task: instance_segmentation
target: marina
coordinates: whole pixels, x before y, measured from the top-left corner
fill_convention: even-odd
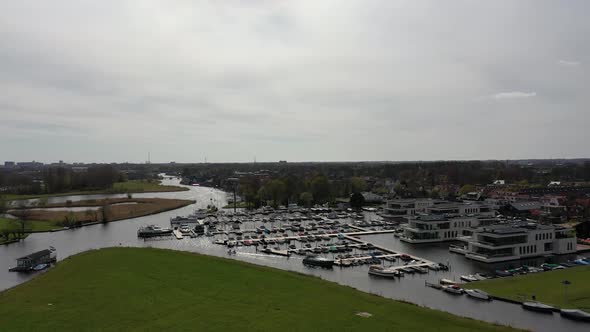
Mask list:
[[[214,243],[232,237],[235,242],[230,258],[267,266],[308,274],[390,298],[412,302],[432,308],[491,322],[498,322],[537,331],[573,330],[585,330],[583,323],[563,318],[558,315],[543,315],[523,309],[520,305],[499,301],[481,301],[465,296],[455,296],[431,287],[424,287],[426,282],[439,285],[439,279],[447,279],[458,284],[460,275],[491,274],[498,270],[506,270],[523,265],[540,266],[543,260],[532,260],[488,265],[466,260],[461,256],[448,253],[448,244],[437,244],[425,246],[411,246],[393,236],[392,230],[380,230],[385,226],[359,226],[364,220],[368,223],[377,217],[374,212],[364,211],[365,220],[343,219],[339,222],[343,228],[331,233],[321,228],[317,231],[324,231],[330,240],[311,241],[302,242],[303,236],[286,230],[287,237],[298,237],[289,242],[277,243],[283,237],[278,229],[298,221],[283,220],[274,224],[277,233],[272,233],[272,223],[263,221],[264,215],[247,217],[253,221],[243,221],[235,230],[229,216],[219,219],[212,234],[194,237],[184,236],[180,241],[173,236],[144,239],[137,237],[137,230],[146,225],[157,225],[163,228],[170,228],[170,219],[180,215],[189,215],[199,208],[204,208],[213,199],[223,204],[226,194],[210,188],[192,187],[185,192],[135,194],[135,197],[154,197],[193,199],[197,201],[195,205],[155,215],[59,232],[32,234],[26,241],[0,248],[0,264],[6,267],[0,279],[0,287],[4,289],[26,281],[35,274],[8,273],[8,267],[14,265],[14,259],[53,245],[57,248],[62,258],[84,251],[103,247],[124,246],[154,247],[195,252],[228,258],[228,247]],[[428,273],[406,273],[396,282],[389,278],[376,278],[368,275],[370,263],[340,267],[336,263],[332,269],[314,268],[301,264],[307,254],[300,255],[289,249],[289,245],[296,245],[295,250],[303,249],[306,254],[322,244],[346,241],[351,252],[321,253],[325,257],[338,261],[338,255],[360,255],[364,258],[374,258],[368,253],[378,251],[382,253],[379,265],[386,268],[391,264],[400,267],[414,259],[426,262],[439,262],[450,269],[433,270],[427,267]],[[255,235],[259,237],[263,234],[276,243],[266,245],[273,251],[277,245],[281,251],[290,250],[289,257],[262,253],[263,245],[253,246],[254,241],[250,237],[251,245],[244,244],[245,237]],[[256,229],[263,225],[269,229],[269,233],[256,233]],[[54,201],[76,199],[68,196],[51,198]],[[370,243],[374,248],[364,250],[357,246]],[[556,264],[576,257],[559,257],[561,261],[555,260]],[[176,180],[165,180],[164,184],[178,184]],[[401,260],[403,254],[409,255],[410,261]],[[242,244],[237,246],[238,236],[242,237]],[[344,229],[345,223],[356,226]],[[111,195],[107,197],[124,197],[124,195]],[[387,259],[397,259],[393,263]],[[346,248],[345,244],[337,249]],[[374,233],[365,235],[365,231]],[[413,270],[404,265],[404,269]]]

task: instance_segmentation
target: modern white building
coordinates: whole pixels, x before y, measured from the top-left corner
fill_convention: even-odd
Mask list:
[[[424,243],[448,241],[452,241],[469,234],[477,227],[492,225],[498,222],[495,217],[495,210],[489,205],[478,203],[459,203],[443,202],[439,204],[428,206],[423,209],[424,213],[418,214],[412,217],[408,218],[408,225],[403,228],[404,232],[400,238],[403,241],[410,243]]]
[[[487,225],[492,225],[497,223],[497,219],[492,217],[474,216],[465,216],[457,215],[453,216],[431,214],[427,215],[420,215],[410,219],[408,225],[403,228],[403,233],[399,240],[410,243],[427,243],[448,241],[452,241],[471,233],[475,228]]]
[[[384,209],[384,212],[389,215],[397,217],[404,217],[416,215],[418,213],[426,213],[427,208],[435,206],[435,205],[445,203],[446,201],[430,199],[396,199],[392,200],[388,200]]]
[[[474,260],[487,263],[492,263],[546,255],[575,253],[577,251],[575,233],[570,229],[559,226],[547,225],[542,225],[534,223],[520,223],[511,225],[497,225],[486,227],[481,227],[474,231],[472,235],[461,239],[465,244],[461,250],[457,245],[450,248],[451,251],[465,254],[465,257]]]

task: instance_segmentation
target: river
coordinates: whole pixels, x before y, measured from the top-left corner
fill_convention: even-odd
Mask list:
[[[460,275],[478,272],[485,272],[510,265],[519,266],[526,263],[540,264],[539,260],[499,265],[476,264],[460,255],[449,253],[448,244],[426,245],[412,245],[401,242],[390,234],[363,236],[363,239],[385,247],[402,251],[437,262],[449,263],[452,271],[444,272],[430,272],[425,275],[409,275],[397,280],[380,279],[367,276],[367,265],[347,268],[335,268],[330,270],[309,268],[302,265],[300,257],[293,256],[289,258],[260,254],[252,247],[238,248],[238,255],[232,255],[231,259],[237,259],[257,264],[313,275],[367,292],[389,298],[408,301],[419,305],[449,312],[461,316],[537,331],[587,331],[588,325],[564,319],[557,314],[549,315],[525,311],[520,306],[499,301],[484,302],[475,300],[465,296],[454,296],[425,286],[425,281],[437,283],[440,278],[458,279]],[[196,204],[154,215],[57,232],[32,234],[24,241],[0,247],[0,289],[6,289],[29,280],[33,275],[7,272],[15,263],[15,259],[24,255],[53,246],[57,249],[59,260],[87,250],[117,246],[168,248],[224,257],[228,257],[226,248],[212,243],[210,238],[204,237],[179,240],[173,239],[144,241],[136,237],[137,230],[141,225],[154,224],[169,227],[169,218],[179,215],[186,215],[209,204],[223,206],[227,204],[227,194],[215,189],[203,187],[188,187],[189,191],[162,193],[148,193],[134,194],[133,197],[153,197],[187,199],[196,200]],[[109,197],[127,197],[123,195],[99,195],[67,196],[51,198],[48,202],[52,203]],[[167,177],[162,184],[179,185],[179,180]],[[561,287],[561,285],[548,285],[548,287]]]

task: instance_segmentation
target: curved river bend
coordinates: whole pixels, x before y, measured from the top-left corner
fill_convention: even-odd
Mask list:
[[[437,262],[448,262],[453,268],[448,272],[430,272],[425,275],[408,275],[398,280],[388,280],[369,277],[365,266],[329,270],[308,268],[303,265],[300,257],[277,257],[258,254],[251,248],[240,248],[238,254],[230,257],[249,262],[313,275],[367,292],[394,299],[399,299],[462,316],[537,331],[587,331],[588,325],[563,319],[557,314],[549,315],[539,314],[523,310],[520,306],[497,301],[485,302],[477,301],[465,296],[454,296],[424,286],[425,281],[435,283],[441,278],[458,279],[459,275],[492,270],[499,266],[479,265],[460,256],[447,252],[448,244],[421,246],[413,246],[401,242],[390,234],[382,234],[362,237],[367,241],[387,247],[410,253]],[[137,238],[136,233],[140,225],[155,224],[169,227],[169,218],[179,215],[186,215],[211,203],[221,207],[228,203],[226,193],[215,189],[202,187],[189,187],[189,191],[164,193],[150,193],[134,194],[134,197],[153,197],[186,199],[197,200],[196,204],[155,215],[91,226],[61,232],[32,234],[24,241],[0,247],[0,289],[5,289],[29,280],[32,275],[7,272],[9,268],[15,264],[15,259],[24,255],[53,246],[57,249],[58,260],[86,250],[116,246],[151,247],[176,249],[224,257],[228,257],[225,247],[212,244],[210,238],[202,237],[193,239],[144,241]],[[49,199],[50,203],[109,197],[126,197],[122,195],[92,195],[57,197]],[[178,185],[179,181],[175,179],[164,179],[163,184]]]

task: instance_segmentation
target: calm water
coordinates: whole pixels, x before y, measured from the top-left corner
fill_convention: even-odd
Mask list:
[[[382,234],[362,237],[367,241],[438,262],[448,262],[451,266],[451,272],[430,272],[425,275],[408,275],[398,280],[389,280],[370,277],[367,273],[368,266],[360,266],[348,268],[335,268],[331,270],[309,268],[302,266],[301,257],[293,256],[289,258],[259,254],[254,247],[241,247],[231,258],[268,266],[309,274],[389,298],[406,300],[417,304],[477,319],[538,331],[580,331],[588,329],[588,325],[563,319],[558,314],[546,315],[525,311],[519,306],[496,301],[482,302],[463,296],[454,296],[424,286],[425,281],[436,283],[441,278],[458,279],[460,275],[478,272],[484,272],[511,265],[521,265],[512,263],[495,266],[474,263],[459,255],[448,253],[448,244],[415,246],[401,242],[390,234]],[[220,207],[227,203],[226,193],[214,189],[201,187],[191,187],[187,192],[134,194],[134,197],[156,197],[190,199],[197,200],[196,204],[156,215],[85,227],[78,229],[52,233],[32,234],[25,241],[5,246],[0,246],[0,289],[6,289],[30,279],[31,275],[8,272],[8,268],[14,265],[16,258],[52,246],[56,247],[59,259],[87,250],[115,246],[152,247],[167,248],[195,252],[224,257],[228,257],[226,248],[211,243],[211,238],[202,237],[193,239],[187,238],[180,240],[173,239],[145,241],[138,239],[136,235],[137,230],[141,225],[154,224],[169,226],[169,218],[179,215],[187,215],[196,209],[213,203]],[[125,195],[92,195],[51,198],[50,203],[107,197],[125,197]],[[178,184],[178,180],[166,179],[164,184]],[[538,261],[526,263],[539,265]]]

